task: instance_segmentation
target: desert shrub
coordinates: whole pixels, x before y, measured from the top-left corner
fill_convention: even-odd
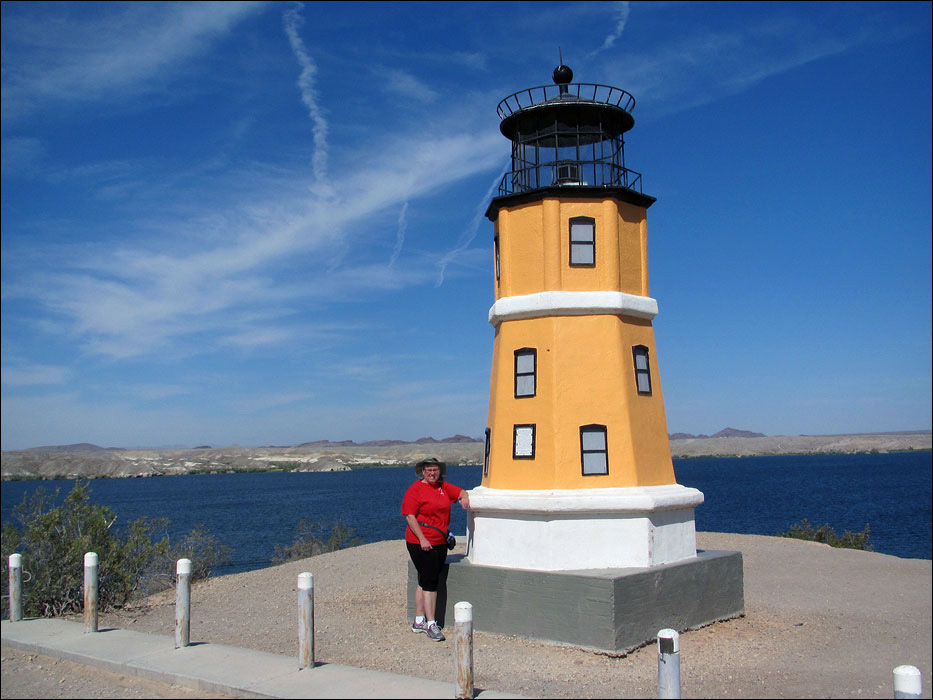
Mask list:
[[[824,524],[814,528],[805,517],[798,523],[793,524],[787,532],[777,533],[781,537],[785,537],[824,543],[834,547],[873,551],[873,546],[869,544],[870,527],[867,523],[862,533],[854,533],[848,530],[840,537],[830,525]]]
[[[287,546],[276,545],[270,562],[275,565],[365,544],[364,540],[359,537],[355,536],[355,530],[342,522],[337,522],[332,525],[329,533],[324,533],[324,527],[318,522],[310,522],[305,519],[301,519],[296,526],[296,538],[293,543]]]
[[[233,548],[221,544],[203,524],[198,524],[181,540],[176,544],[170,547],[166,558],[169,569],[174,576],[175,561],[182,558],[189,558],[192,562],[191,581],[210,577],[216,568],[229,563]]]
[[[49,496],[41,487],[15,507],[13,521],[4,523],[2,533],[3,597],[3,616],[8,615],[8,555],[18,551],[23,557],[23,615],[49,617],[83,610],[84,553],[93,551],[98,554],[99,605],[101,610],[123,606],[133,598],[172,585],[175,556],[188,556],[196,563],[201,562],[199,572],[206,571],[226,554],[209,533],[197,528],[173,548],[166,532],[169,521],[164,518],[139,518],[123,528],[115,527],[117,516],[111,508],[91,503],[89,483],[78,481],[59,507],[53,505],[58,499],[58,490]]]

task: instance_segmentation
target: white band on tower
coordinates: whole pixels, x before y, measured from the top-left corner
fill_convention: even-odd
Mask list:
[[[489,310],[489,322],[495,326],[503,321],[551,316],[607,314],[621,315],[651,320],[658,314],[658,302],[653,298],[612,291],[586,291],[582,292],[562,291],[549,291],[532,294],[499,298]]]

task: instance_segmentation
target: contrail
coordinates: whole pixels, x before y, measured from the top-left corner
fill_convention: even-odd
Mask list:
[[[599,52],[610,48],[622,33],[627,22],[630,11],[629,2],[625,1],[616,3],[618,17],[615,28],[604,40],[602,46],[588,54],[589,58]]]
[[[299,2],[294,4],[285,11],[283,18],[283,25],[293,52],[302,70],[297,82],[302,100],[308,109],[312,124],[314,151],[312,158],[312,171],[315,181],[315,189],[320,194],[332,194],[332,188],[328,181],[327,168],[328,151],[327,146],[328,124],[319,105],[314,85],[317,67],[308,53],[298,32],[304,22],[300,14],[303,4]]]
[[[509,159],[495,177],[478,205],[472,220],[467,228],[461,235],[455,248],[444,255],[438,262],[438,279],[435,286],[439,287],[443,284],[446,267],[457,255],[467,249],[474,239],[477,233],[490,199],[494,191],[498,186],[503,176],[510,166],[511,162]]]
[[[407,228],[407,215],[408,201],[406,200],[403,205],[399,214],[398,219],[397,237],[395,246],[391,255],[388,265],[391,268],[397,260],[405,240],[405,235]]]

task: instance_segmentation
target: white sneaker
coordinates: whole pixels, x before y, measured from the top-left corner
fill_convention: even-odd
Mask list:
[[[412,623],[411,631],[415,633],[424,632],[426,633],[428,628],[427,621],[425,621],[420,623],[416,621]]]

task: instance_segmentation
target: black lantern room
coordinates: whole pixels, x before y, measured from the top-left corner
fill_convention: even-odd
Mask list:
[[[498,196],[518,195],[552,187],[591,188],[623,188],[641,194],[641,174],[626,168],[623,134],[633,127],[634,96],[624,90],[601,84],[572,83],[573,71],[562,63],[553,72],[554,84],[524,89],[507,97],[498,104],[498,112],[501,118],[500,130],[512,143],[512,167],[500,184]]]

